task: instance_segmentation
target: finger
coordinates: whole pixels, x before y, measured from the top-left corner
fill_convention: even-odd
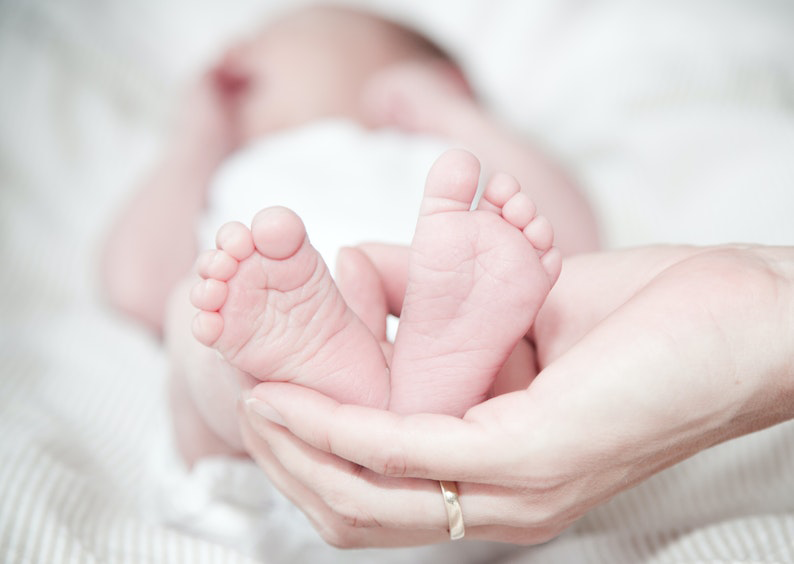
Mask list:
[[[466,419],[430,414],[402,415],[366,407],[341,404],[317,392],[298,386],[282,383],[262,383],[253,389],[249,401],[254,413],[282,424],[303,441],[316,448],[336,455],[385,476],[422,478],[490,483],[497,474],[503,480],[508,469],[520,463],[515,457],[518,452],[513,441],[528,442],[525,423],[519,419],[525,406],[513,406],[521,392],[500,396],[470,411]],[[522,453],[533,449],[522,444]],[[516,420],[508,426],[504,422],[512,418]],[[506,417],[498,411],[506,409]]]
[[[278,489],[303,512],[324,540],[331,545],[340,548],[391,547],[417,546],[430,544],[439,541],[439,532],[431,530],[399,530],[378,526],[364,526],[367,521],[354,516],[348,519],[345,515],[334,510],[284,468],[273,454],[269,443],[264,437],[271,438],[271,431],[277,431],[278,426],[270,423],[270,429],[260,426],[255,430],[245,417],[240,417],[240,429],[244,444],[254,460]],[[315,476],[322,476],[327,467],[321,466]]]
[[[267,424],[259,425],[259,433],[254,430],[245,415],[245,409],[240,407],[238,420],[241,437],[246,450],[256,463],[267,475],[275,487],[297,507],[301,509],[313,523],[323,518],[321,511],[322,505],[319,500],[311,491],[304,487],[287,472],[283,468],[271,451],[262,431]]]
[[[336,282],[340,292],[348,306],[362,321],[369,329],[380,343],[386,341],[386,320],[388,313],[386,297],[379,274],[375,267],[364,252],[356,248],[343,248],[338,252],[337,263]]]
[[[444,540],[447,523],[446,513],[440,499],[438,482],[414,478],[398,479],[380,476],[353,463],[312,447],[295,437],[288,429],[265,421],[261,418],[253,417],[249,421],[252,429],[265,438],[271,451],[293,479],[312,489],[321,499],[346,521],[360,527],[377,527],[407,529],[425,529],[437,532],[436,541]]]
[[[400,316],[407,283],[407,276],[410,253],[410,248],[405,246],[374,243],[367,243],[358,247],[369,259],[379,274],[385,295],[389,313],[396,316]]]
[[[424,543],[446,541],[449,537],[449,524],[440,487],[437,481],[384,477],[311,447],[298,439],[285,428],[255,417],[246,422],[247,429],[243,434],[251,450],[258,451],[267,450],[267,456],[258,456],[257,461],[273,480],[289,499],[303,508],[318,530],[335,535],[343,534],[359,546],[408,546],[420,540]],[[573,521],[570,513],[556,512],[558,507],[546,484],[536,492],[517,492],[507,488],[469,483],[458,483],[459,497],[468,538],[528,543],[548,540]],[[267,448],[251,446],[263,440]],[[364,532],[354,533],[348,529],[360,529]]]

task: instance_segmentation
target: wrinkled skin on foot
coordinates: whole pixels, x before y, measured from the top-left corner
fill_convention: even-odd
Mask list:
[[[479,181],[479,161],[465,151],[449,151],[440,157],[429,173],[409,259],[406,287],[392,361],[392,395],[390,409],[400,412],[434,412],[461,416],[470,407],[486,399],[496,376],[519,341],[527,334],[538,311],[560,272],[560,254],[552,247],[553,231],[547,220],[537,214],[534,204],[523,192],[515,179],[506,175],[496,175],[487,186],[477,208],[471,209]]]
[[[404,415],[344,405],[314,392],[285,384],[262,384],[255,389],[244,418],[244,440],[260,465],[308,515],[327,542],[341,546],[393,546],[445,541],[447,519],[439,499],[437,480],[457,480],[468,537],[531,544],[551,539],[589,510],[654,474],[714,444],[794,418],[794,365],[794,248],[720,247],[715,248],[657,247],[571,258],[536,322],[535,335],[543,369],[527,390],[501,395],[470,409],[462,419],[439,415]],[[324,480],[313,480],[322,467]]]
[[[319,254],[309,243],[303,224],[295,214],[285,208],[269,208],[257,213],[250,229],[239,223],[226,224],[218,233],[218,249],[202,256],[197,268],[203,279],[192,289],[191,298],[194,306],[200,309],[194,321],[193,333],[200,342],[215,349],[232,366],[256,379],[264,381],[288,381],[318,389],[344,402],[386,407],[389,396],[389,383],[386,363],[379,345],[367,328],[345,304]]]

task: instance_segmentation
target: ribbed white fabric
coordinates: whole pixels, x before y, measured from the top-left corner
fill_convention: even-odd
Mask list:
[[[169,449],[164,384],[167,368],[159,344],[139,327],[105,309],[96,279],[96,260],[104,230],[157,149],[167,109],[177,93],[174,84],[204,62],[214,47],[281,3],[163,2],[7,1],[0,4],[0,446],[0,561],[13,563],[460,562],[464,551],[470,561],[499,561],[498,549],[464,544],[423,550],[385,553],[341,552],[324,547],[297,510],[283,500],[252,465],[209,460],[190,476],[184,473]],[[718,242],[736,240],[791,244],[794,239],[794,117],[794,4],[785,0],[612,2],[543,1],[395,2],[379,0],[370,3],[436,34],[460,56],[481,91],[510,120],[563,157],[580,177],[605,220],[609,244],[622,245],[659,241]],[[794,424],[788,423],[711,449],[658,475],[589,514],[555,542],[519,551],[508,562],[684,563],[689,562],[794,562]]]

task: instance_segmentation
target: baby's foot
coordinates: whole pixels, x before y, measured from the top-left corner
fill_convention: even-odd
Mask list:
[[[519,341],[527,334],[541,306],[560,272],[562,255],[552,247],[553,231],[547,219],[537,216],[534,205],[513,178],[506,175],[496,175],[486,188],[477,210],[470,210],[478,184],[479,163],[471,154],[461,151],[450,151],[441,156],[429,173],[419,218],[411,249],[407,289],[395,346],[392,367],[392,400],[389,408],[401,412],[438,412],[461,415],[470,407],[485,399],[496,375]]]
[[[225,224],[217,235],[217,250],[201,256],[198,267],[203,280],[194,287],[191,296],[192,303],[201,310],[194,319],[193,334],[200,342],[217,350],[232,366],[264,381],[289,381],[319,390],[342,402],[384,407],[388,404],[389,384],[387,367],[379,345],[371,333],[347,306],[338,291],[321,257],[310,244],[300,218],[287,208],[275,207],[263,210],[253,219],[251,230],[238,223]]]

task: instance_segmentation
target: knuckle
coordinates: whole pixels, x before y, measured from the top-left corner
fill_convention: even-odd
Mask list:
[[[408,454],[412,449],[406,446],[406,433],[399,421],[394,428],[384,436],[378,448],[369,454],[364,466],[379,475],[394,478],[417,477],[415,472],[419,470],[408,463],[411,458]]]
[[[323,497],[323,501],[333,514],[336,519],[346,527],[354,529],[374,527],[379,524],[369,513],[365,511],[356,503],[355,499],[348,495],[341,495],[331,492],[327,492]]]
[[[392,448],[383,453],[375,460],[373,471],[384,476],[395,478],[402,478],[411,476],[413,473],[407,464],[404,454],[398,449]]]
[[[371,517],[358,513],[354,510],[349,510],[346,507],[342,512],[337,514],[344,524],[352,528],[367,528],[372,527],[375,523]]]
[[[352,548],[352,540],[348,532],[341,522],[335,519],[334,515],[324,510],[319,510],[315,507],[313,511],[307,511],[306,515],[315,530],[324,542],[329,545],[338,548]]]
[[[327,502],[329,506],[337,518],[346,526],[354,529],[361,528],[369,528],[378,524],[371,516],[360,510],[360,508],[348,501],[341,502],[337,500],[336,502]]]
[[[568,522],[571,510],[569,502],[561,492],[555,489],[549,490],[544,488],[540,491],[536,491],[522,497],[519,502],[520,510],[517,525],[528,530],[541,531],[556,529]]]
[[[348,549],[357,548],[353,537],[346,528],[339,526],[330,526],[326,527],[318,528],[318,532],[325,543],[337,549]]]

